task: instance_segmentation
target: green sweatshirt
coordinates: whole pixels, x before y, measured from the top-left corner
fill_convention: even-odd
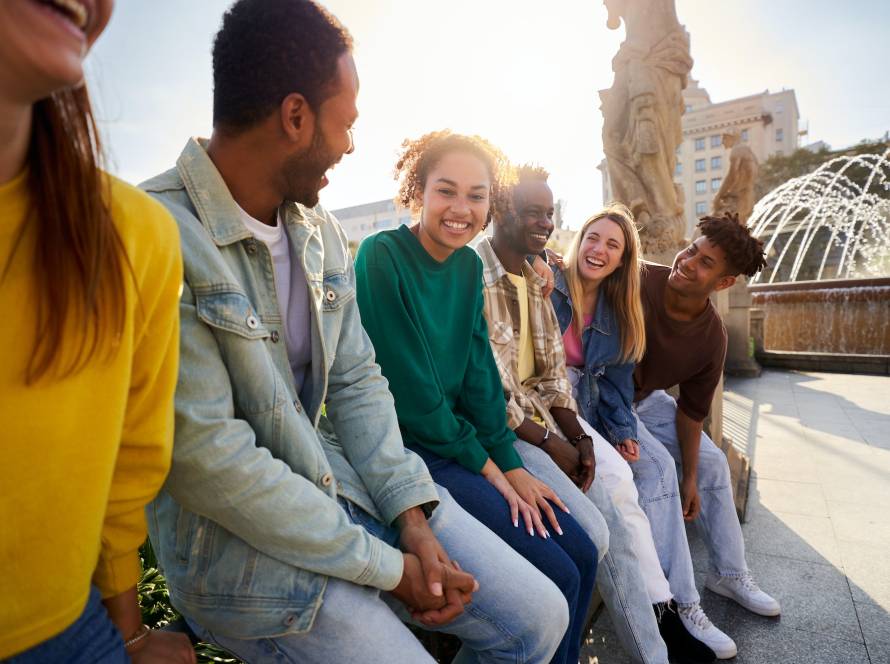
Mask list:
[[[523,465],[513,447],[516,436],[507,426],[503,388],[491,350],[483,312],[482,263],[473,249],[462,247],[441,264],[429,255],[406,225],[394,230],[380,232],[365,239],[357,252],[355,264],[358,299],[362,322],[375,348],[377,360],[392,392],[404,442],[408,445],[419,445],[442,457],[452,459],[478,474],[489,456],[503,472]]]

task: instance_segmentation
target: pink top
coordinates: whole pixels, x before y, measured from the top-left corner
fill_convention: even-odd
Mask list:
[[[564,346],[567,366],[584,367],[584,359],[581,339],[576,330],[575,325],[569,325],[564,333],[562,338]],[[593,314],[584,317],[584,328],[590,325],[593,319]]]

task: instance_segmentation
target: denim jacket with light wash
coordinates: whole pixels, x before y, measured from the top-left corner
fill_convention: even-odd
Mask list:
[[[388,384],[375,363],[372,346],[361,325],[355,294],[354,274],[345,236],[336,221],[325,210],[286,203],[280,211],[294,258],[301,261],[309,288],[312,338],[311,370],[300,399],[290,370],[270,253],[246,228],[229,190],[199,141],[190,139],[174,168],[141,185],[169,209],[179,223],[185,271],[181,307],[181,361],[175,403],[175,438],[172,468],[162,492],[147,508],[150,537],[168,582],[173,606],[210,631],[245,640],[310,630],[330,575],[381,589],[394,589],[402,575],[402,554],[352,522],[338,502],[338,495],[388,524],[406,509],[437,501],[435,486],[421,458],[404,449]]]
[[[580,368],[581,375],[576,388],[576,394],[580,415],[592,425],[606,440],[615,445],[628,438],[637,439],[636,421],[632,412],[634,390],[633,377],[634,362],[618,362],[620,351],[620,331],[612,308],[604,297],[599,296],[593,320],[590,325],[584,328],[582,335],[582,348],[584,356],[584,367]],[[561,270],[555,269],[555,285],[550,297],[562,332],[568,328],[573,319],[573,308],[565,276]]]

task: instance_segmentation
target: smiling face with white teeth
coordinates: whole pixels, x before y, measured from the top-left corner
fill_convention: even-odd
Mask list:
[[[77,84],[83,79],[82,62],[88,50],[107,24],[112,10],[113,0],[1,0],[0,5],[0,89],[7,95],[14,95],[18,103],[33,103],[48,96],[55,90]]]
[[[553,193],[546,181],[529,179],[513,186],[513,206],[516,212],[508,218],[496,221],[496,233],[501,234],[512,251],[522,255],[538,254],[543,251],[554,227],[553,223],[554,207]]]
[[[422,192],[418,192],[419,203],[422,207],[418,238],[425,249],[432,257],[441,262],[445,260],[455,251],[464,246],[480,232],[487,218],[490,201],[491,177],[485,164],[479,157],[464,151],[453,151],[444,154],[430,170],[424,183]]]
[[[603,217],[587,225],[578,252],[578,262],[577,266],[579,275],[583,281],[599,284],[623,265],[623,259],[626,243],[623,231],[616,222],[607,217]]]
[[[735,281],[735,277],[728,274],[728,265],[725,253],[721,247],[710,242],[706,236],[701,236],[675,257],[667,283],[667,287],[682,295],[692,297],[707,297],[713,292],[731,286]]]

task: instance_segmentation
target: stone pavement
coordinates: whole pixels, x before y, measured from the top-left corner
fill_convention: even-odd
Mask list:
[[[702,604],[712,621],[736,640],[739,649],[737,664],[890,664],[890,377],[767,370],[759,379],[727,379],[724,400],[724,431],[753,462],[747,517],[744,529],[749,564],[760,585],[782,602],[782,617],[770,619],[753,615],[730,601],[702,589]],[[601,613],[585,649],[585,664],[625,664],[630,662],[618,643],[606,612]],[[688,529],[700,590],[707,567],[707,554],[693,527]]]

